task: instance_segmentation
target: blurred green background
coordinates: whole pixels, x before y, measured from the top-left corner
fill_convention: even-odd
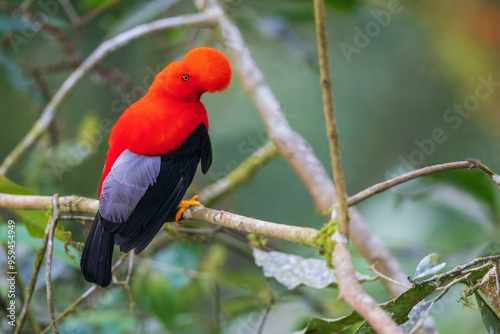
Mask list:
[[[479,159],[495,171],[500,171],[500,57],[500,0],[398,1],[367,1],[331,0],[327,1],[328,37],[335,107],[348,194],[353,194],[373,184],[406,171],[431,164],[474,158]],[[267,304],[266,279],[254,264],[248,247],[223,234],[215,240],[187,242],[167,240],[161,251],[146,253],[136,263],[131,285],[135,307],[130,312],[126,291],[119,287],[105,290],[99,298],[81,308],[60,326],[67,333],[131,333],[161,331],[176,333],[255,333],[261,315]],[[96,71],[85,78],[65,102],[51,131],[10,171],[8,178],[39,194],[77,195],[96,198],[107,147],[108,128],[126,107],[143,94],[157,72],[195,46],[219,46],[211,30],[174,29],[137,40],[107,57]],[[57,1],[34,0],[30,11],[43,14],[59,33],[45,29],[29,29],[29,19],[13,11],[19,3],[12,1],[0,3],[0,34],[4,36],[0,57],[0,156],[2,160],[26,134],[79,59],[84,59],[103,41],[138,24],[159,18],[197,12],[191,1],[122,1],[76,30]],[[431,252],[439,253],[449,269],[493,250],[499,235],[499,189],[478,171],[460,171],[414,181],[377,196],[357,206],[374,232],[389,246],[410,276],[420,259]],[[232,1],[224,4],[277,97],[293,129],[305,136],[328,171],[330,167],[320,90],[312,2],[299,0],[253,1]],[[221,94],[202,96],[209,115],[214,161],[208,175],[197,175],[189,194],[227,174],[267,141],[266,128],[235,75],[229,89]],[[318,214],[307,191],[283,158],[277,158],[258,173],[254,180],[218,203],[214,207],[269,221],[318,228],[326,221]],[[336,317],[349,309],[336,299],[336,291],[305,288],[289,291],[272,281],[278,299],[266,323],[265,333],[285,333],[301,329],[312,316]],[[458,302],[461,290],[456,288],[431,310],[439,333],[484,333],[480,313]],[[61,311],[89,286],[80,275],[78,264],[62,252],[56,259],[54,274],[56,311]],[[40,241],[19,232],[21,254],[18,259],[25,283],[31,276],[33,253]],[[44,279],[40,280],[32,304],[41,322],[47,321]],[[311,257],[317,256],[314,250],[272,241],[272,248]],[[73,232],[73,239],[82,243],[90,226],[65,220],[64,228]],[[80,16],[109,1],[87,0],[72,3]],[[390,299],[378,282],[364,285],[379,302]],[[168,266],[209,272],[211,279],[193,276]],[[367,273],[365,260],[355,254],[356,270]],[[15,216],[2,210],[4,219]]]

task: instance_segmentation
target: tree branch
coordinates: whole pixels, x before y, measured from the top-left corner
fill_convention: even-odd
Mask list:
[[[331,238],[335,237],[331,261],[335,268],[335,274],[338,280],[339,298],[344,300],[352,307],[379,333],[403,333],[392,319],[376,302],[373,298],[364,291],[357,279],[348,246],[349,224],[347,197],[343,172],[341,162],[336,123],[334,112],[329,69],[329,63],[326,33],[326,16],[323,0],[314,0],[314,7],[320,71],[320,79],[323,95],[323,106],[330,149],[331,163],[334,177],[336,193],[338,201],[338,207],[332,211],[332,221],[336,211],[339,222],[339,229]]]
[[[294,131],[288,123],[279,102],[270,88],[263,74],[255,62],[244,42],[240,31],[227,16],[216,0],[194,1],[201,12],[213,11],[216,15],[220,41],[228,53],[232,66],[239,78],[243,88],[249,96],[259,112],[263,120],[270,138],[276,146],[281,154],[289,163],[309,190],[316,205],[321,211],[326,210],[332,205],[335,194],[331,180],[318,159],[314,154],[310,145],[302,136]]]
[[[49,235],[50,224],[47,224],[41,244],[38,250],[35,255],[34,262],[34,270],[31,277],[26,294],[26,296],[22,307],[20,316],[15,329],[14,334],[20,334],[25,321],[28,314],[30,304],[34,289],[38,278],[38,274],[43,263],[43,259],[46,251]],[[45,196],[49,203],[49,208],[53,197]],[[2,207],[1,203],[0,207]]]
[[[339,229],[341,234],[348,237],[349,233],[348,222],[349,224],[347,198],[344,176],[341,164],[338,136],[334,112],[331,82],[329,71],[329,61],[326,37],[326,20],[323,0],[314,0],[316,31],[320,72],[320,85],[322,89],[323,101],[323,108],[328,139],[330,151],[330,155],[336,193],[338,204],[337,213],[340,224]]]
[[[246,232],[259,234],[263,236],[296,243],[302,245],[312,247],[318,247],[316,240],[318,231],[314,229],[269,222],[203,207],[196,206],[192,206],[185,210],[182,217],[186,220],[198,220]],[[52,207],[51,196],[33,196],[15,195],[0,193],[0,207],[11,209],[38,210],[46,210]],[[98,200],[75,196],[59,197],[59,211],[73,213],[77,212],[96,213],[98,209]]]
[[[205,11],[207,12],[190,15],[185,15],[157,20],[149,23],[142,24],[115,36],[99,45],[94,51],[65,81],[45,108],[37,122],[22,140],[6,158],[0,168],[0,174],[6,174],[12,167],[33,145],[47,130],[54,119],[58,109],[62,103],[86,74],[90,71],[109,54],[126,45],[134,40],[147,35],[174,27],[190,26],[201,27],[208,27],[213,25],[215,17],[213,11]]]
[[[52,265],[53,245],[55,230],[59,218],[58,201],[58,194],[54,194],[53,199],[53,216],[52,220],[49,225],[48,245],[47,249],[46,272],[46,280],[47,300],[49,312],[51,320],[51,324],[54,334],[59,334],[59,330],[57,326],[54,306],[52,294]]]
[[[74,302],[70,305],[56,318],[55,323],[59,322],[64,318],[68,316],[83,302],[98,292],[103,290],[94,284],[88,289]],[[112,273],[115,273],[122,265],[126,263],[125,261],[130,253],[128,254],[123,254],[112,267]],[[41,334],[45,334],[49,332],[53,327],[49,324],[44,330],[39,333]]]
[[[336,200],[335,189],[332,181],[310,147],[309,143],[297,133],[293,131],[288,123],[279,103],[266,81],[263,74],[253,59],[243,40],[241,33],[215,0],[194,0],[200,11],[211,10],[217,11],[217,28],[220,32],[220,41],[228,52],[233,67],[238,76],[243,87],[258,110],[267,128],[270,138],[276,146],[281,156],[286,159],[307,188],[319,212],[327,212]],[[372,232],[366,224],[363,218],[356,209],[352,208],[350,212],[351,219],[350,230],[351,240],[355,246],[370,263],[378,262],[381,272],[397,280],[406,279],[406,275],[385,244],[376,236]],[[395,299],[402,292],[402,288],[387,281],[381,282]]]
[[[498,182],[494,176],[499,176],[493,172],[486,166],[479,161],[470,159],[470,160],[453,162],[429,166],[413,171],[404,174],[383,182],[374,185],[348,198],[348,202],[349,206],[353,206],[370,197],[403,183],[419,177],[426,176],[436,173],[450,170],[463,169],[478,169],[484,172],[488,175],[498,184]]]

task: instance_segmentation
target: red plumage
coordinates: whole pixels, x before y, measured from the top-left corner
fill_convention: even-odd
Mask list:
[[[206,111],[199,99],[204,92],[215,92],[225,90],[231,81],[231,69],[228,59],[215,49],[201,47],[191,51],[179,62],[174,62],[170,64],[156,76],[147,94],[141,99],[130,106],[120,117],[113,128],[108,142],[110,146],[108,151],[99,191],[100,196],[102,184],[119,155],[128,148],[134,153],[151,156],[167,154],[180,146],[197,125],[203,122],[208,129],[208,120]],[[188,81],[180,80],[186,73],[190,77]],[[163,128],[168,131],[156,131]]]
[[[206,92],[215,92],[225,90],[231,81],[231,70],[228,59],[217,50],[209,48],[198,48],[188,52],[182,61],[172,63],[158,74],[146,95],[127,109],[120,117],[111,131],[108,151],[99,191],[99,201],[100,207],[93,224],[82,255],[81,270],[86,279],[104,287],[111,283],[111,260],[114,244],[119,245],[122,251],[126,252],[135,249],[138,254],[146,247],[163,224],[166,218],[176,210],[194,176],[199,161],[205,174],[211,164],[212,154],[210,140],[208,134],[208,120],[205,108],[200,101],[201,95]]]

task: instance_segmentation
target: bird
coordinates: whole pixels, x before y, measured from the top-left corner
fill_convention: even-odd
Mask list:
[[[200,100],[203,93],[213,93],[223,91],[229,86],[232,74],[229,60],[217,49],[206,47],[191,49],[180,61],[172,62],[156,75],[146,94],[126,109],[118,119],[110,132],[109,145],[99,189],[99,207],[83,250],[80,265],[82,274],[87,281],[106,288],[112,281],[111,263],[115,243],[124,254],[133,250],[138,254],[146,248],[170,215],[177,211],[176,218],[177,224],[187,206],[200,205],[197,195],[187,202],[182,200],[196,173],[197,167],[201,162],[201,171],[206,174],[212,162],[212,149],[208,129],[208,118],[206,109]]]

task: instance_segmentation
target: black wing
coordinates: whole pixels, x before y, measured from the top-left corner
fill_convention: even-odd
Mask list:
[[[134,248],[138,254],[147,246],[159,230],[169,215],[173,213],[184,196],[194,177],[198,164],[201,159],[202,172],[206,173],[211,163],[212,158],[211,145],[207,130],[204,124],[200,124],[180,147],[175,152],[161,157],[159,172],[154,183],[149,186],[132,211],[129,217],[123,222],[106,221],[102,224],[105,229],[115,233],[114,242],[119,245],[122,252],[128,252]],[[149,172],[143,172],[146,178],[154,174],[154,170],[150,168]]]
[[[124,253],[134,249],[138,254],[149,244],[166,220],[176,209],[193,179],[199,162],[201,161],[202,172],[206,173],[211,165],[212,157],[211,144],[207,129],[204,124],[200,124],[190,135],[182,145],[173,153],[159,157],[150,157],[138,155],[126,150],[116,161],[111,171],[104,181],[100,198],[100,209],[96,216],[82,255],[81,264],[82,273],[88,281],[97,283],[103,287],[109,285],[111,278],[111,262],[113,243],[117,244]]]

